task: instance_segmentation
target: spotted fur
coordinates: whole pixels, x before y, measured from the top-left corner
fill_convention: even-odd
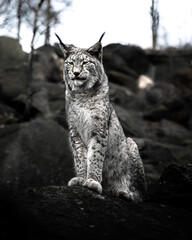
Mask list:
[[[136,143],[130,138],[126,138],[120,123],[114,109],[109,100],[109,90],[108,79],[105,73],[102,62],[102,49],[101,42],[102,36],[99,41],[89,49],[83,49],[77,48],[71,45],[65,45],[57,35],[65,58],[64,67],[64,72],[63,76],[66,87],[65,98],[66,96],[66,110],[68,119],[70,142],[71,147],[74,158],[74,163],[76,172],[76,176],[69,181],[68,186],[80,185],[94,190],[101,194],[103,185],[114,194],[121,197],[137,202],[142,201],[146,188],[146,183],[143,165],[139,153]]]

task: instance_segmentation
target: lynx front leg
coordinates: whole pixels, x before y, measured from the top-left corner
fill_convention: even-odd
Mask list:
[[[84,186],[89,188],[101,194],[102,192],[102,188],[101,184],[102,178],[103,162],[104,162],[105,155],[107,143],[107,134],[106,132],[96,136],[91,139],[88,146],[87,159],[87,178],[83,185]]]
[[[86,157],[87,151],[86,147],[85,147],[83,142],[79,135],[75,130],[71,130],[70,133],[70,144],[72,149],[74,160],[75,167],[76,173],[77,176],[73,178],[68,182],[68,186],[78,185],[82,186],[85,181],[86,177],[87,167]]]

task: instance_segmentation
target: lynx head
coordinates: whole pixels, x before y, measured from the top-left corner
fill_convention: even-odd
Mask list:
[[[59,40],[60,46],[61,49],[64,55],[64,79],[69,89],[69,90],[74,91],[81,92],[87,89],[91,89],[95,86],[99,86],[100,85],[102,80],[102,76],[104,72],[102,62],[102,48],[101,41],[104,35],[104,33],[103,33],[98,42],[89,48],[85,49],[77,48],[72,45],[67,45],[63,43],[57,34],[56,35]]]

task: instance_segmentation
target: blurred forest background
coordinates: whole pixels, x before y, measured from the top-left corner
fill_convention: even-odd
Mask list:
[[[0,29],[16,29],[15,38],[0,35],[0,194],[5,190],[16,193],[25,188],[34,187],[66,185],[69,179],[74,176],[72,155],[68,145],[68,128],[65,113],[64,87],[62,80],[63,56],[57,43],[50,45],[50,37],[61,20],[60,16],[73,6],[73,0],[0,0]],[[192,167],[192,45],[188,42],[179,47],[173,46],[160,47],[158,43],[159,33],[159,25],[161,18],[157,0],[152,0],[148,11],[151,21],[151,48],[144,49],[137,45],[129,44],[111,43],[104,47],[103,60],[104,67],[109,79],[110,91],[110,97],[127,137],[131,137],[137,142],[144,165],[149,188],[149,200],[160,204],[157,212],[161,215],[160,205],[167,204],[178,208],[179,215],[183,208],[191,209]],[[24,52],[20,44],[20,32],[23,25],[31,29],[30,48],[30,53]],[[188,236],[192,233],[184,228],[191,222],[189,221],[180,228],[180,233],[177,232],[177,224],[183,221],[177,220],[175,226],[171,218],[169,223],[172,239],[177,239],[179,233],[182,238],[184,231]],[[156,220],[157,228],[167,225],[161,220]],[[39,38],[43,39],[44,44],[40,47],[36,47]],[[158,238],[167,236],[162,231]],[[154,206],[148,206],[151,212]],[[146,231],[141,231],[140,234],[147,234]],[[81,20],[77,27],[82,27]],[[49,194],[53,194],[49,188]],[[58,3],[60,8],[55,7]],[[171,227],[176,230],[172,232]],[[73,212],[70,213],[73,218]]]

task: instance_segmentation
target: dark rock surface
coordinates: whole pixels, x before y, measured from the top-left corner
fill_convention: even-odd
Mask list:
[[[1,236],[12,237],[22,239],[29,239],[33,240],[42,239],[52,240],[59,239],[77,239],[81,238],[94,239],[168,239],[191,239],[192,235],[191,229],[192,217],[191,211],[184,205],[179,208],[159,202],[154,201],[150,198],[150,202],[145,202],[141,204],[129,203],[123,200],[111,196],[106,193],[102,196],[84,188],[78,187],[73,187],[49,186],[50,187],[31,188],[21,192],[17,195],[13,205],[11,201],[9,203],[12,209],[11,216],[7,215],[10,213],[3,209],[3,225],[7,219],[9,225],[8,229],[3,229],[0,234]]]
[[[49,185],[65,185],[74,174],[72,163],[73,162],[71,152],[69,148],[67,131],[56,122],[48,119],[38,119],[26,123],[16,124],[4,127],[0,129],[0,160],[1,158],[0,167],[0,183],[13,191],[16,191],[25,187],[29,187]]]
[[[0,61],[0,208],[1,212],[0,221],[0,239],[12,239],[18,237],[18,239],[78,239],[83,237],[94,239],[188,239],[192,239],[192,215],[191,211],[192,193],[191,185],[192,179],[192,68],[188,59],[192,59],[192,49],[169,49],[162,51],[144,50],[136,46],[116,44],[111,44],[104,48],[104,66],[109,77],[110,85],[110,97],[127,137],[132,137],[137,142],[144,165],[148,184],[148,199],[142,204],[129,203],[109,195],[105,190],[101,196],[84,188],[70,188],[66,187],[68,180],[74,175],[72,158],[68,143],[68,130],[65,113],[64,86],[62,82],[62,69],[63,59],[58,47],[46,46],[37,49],[35,53],[33,74],[29,79],[28,55],[22,51],[21,47],[16,40],[0,36],[0,48],[1,52]],[[26,119],[26,103],[31,103],[30,113]]]
[[[171,164],[164,170],[162,175],[159,180],[159,183],[158,188],[156,185],[152,192],[151,190],[152,197],[154,201],[159,202],[170,205],[180,208],[184,208],[189,209],[189,212],[192,212],[192,208],[191,204],[192,200],[192,165],[190,164],[185,165],[175,164]]]
[[[19,43],[18,45],[18,40],[9,37],[3,36],[1,36],[0,39],[0,47],[1,51],[0,58],[0,68],[4,68],[15,67],[19,65],[24,62],[26,62],[28,58],[28,54],[22,51],[21,45]]]

